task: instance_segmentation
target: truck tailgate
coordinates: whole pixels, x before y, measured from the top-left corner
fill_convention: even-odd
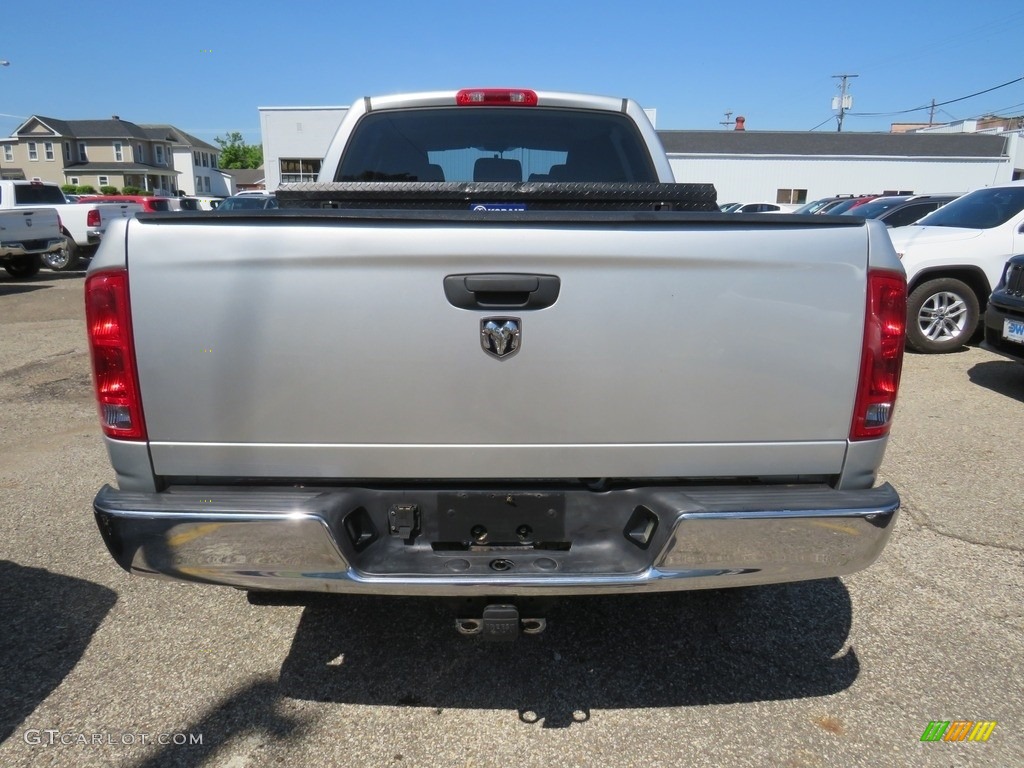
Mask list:
[[[159,475],[221,477],[422,478],[705,477],[839,473],[845,456],[861,354],[868,246],[866,227],[697,219],[676,213],[657,223],[598,217],[554,225],[524,217],[472,221],[388,218],[270,217],[202,222],[153,218],[128,223],[127,251],[137,364],[154,469]],[[443,286],[446,275],[508,273],[558,276],[558,300],[545,309],[462,309],[449,302]],[[481,347],[481,320],[519,318],[521,346],[516,354],[498,360]]]

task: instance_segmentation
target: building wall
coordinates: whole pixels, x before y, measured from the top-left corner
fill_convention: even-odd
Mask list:
[[[180,172],[177,178],[178,188],[190,195],[227,197],[235,191],[230,181],[217,166],[219,152],[186,145],[175,146],[173,153],[173,168]],[[200,153],[199,163],[194,162],[196,152]],[[206,165],[202,165],[205,159]]]
[[[876,194],[888,190],[912,191],[916,193],[946,193],[961,194],[977,188],[1011,181],[1013,176],[1012,157],[992,158],[821,157],[815,156],[692,156],[669,154],[670,163],[677,182],[711,182],[716,186],[719,202],[775,202],[778,189],[807,190],[806,201],[839,194]]]
[[[267,191],[274,191],[282,182],[282,160],[316,160],[317,166],[322,159],[342,119],[347,111],[348,107],[261,107],[259,109]]]
[[[2,144],[12,146],[14,161],[7,161],[5,151],[0,146],[0,162],[6,167],[19,168],[23,170],[27,180],[37,178],[43,181],[63,183],[64,175],[63,144],[60,139],[50,136],[40,136],[27,140],[7,139]],[[53,144],[53,160],[46,160],[45,143]],[[37,160],[30,160],[30,143],[35,143]]]

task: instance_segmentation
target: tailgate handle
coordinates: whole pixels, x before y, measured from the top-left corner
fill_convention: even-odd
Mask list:
[[[444,289],[447,300],[454,306],[464,309],[541,309],[551,306],[557,300],[560,289],[560,277],[553,275],[519,274],[511,273],[490,273],[450,275],[444,278]]]

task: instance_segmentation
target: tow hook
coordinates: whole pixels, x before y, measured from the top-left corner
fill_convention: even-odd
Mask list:
[[[528,635],[537,635],[543,632],[546,627],[546,620],[539,618],[521,618],[517,606],[511,604],[490,604],[485,607],[480,617],[460,617],[456,619],[456,629],[459,634],[466,636],[478,636],[481,640],[494,641],[511,641],[516,639],[520,633]]]

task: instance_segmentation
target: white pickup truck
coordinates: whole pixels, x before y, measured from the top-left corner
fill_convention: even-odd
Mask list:
[[[142,206],[132,203],[94,203],[84,204],[68,203],[58,184],[36,181],[12,180],[1,180],[0,185],[0,210],[15,210],[23,208],[52,208],[59,214],[65,243],[63,247],[43,254],[41,258],[44,265],[56,271],[72,270],[80,267],[82,261],[90,258],[95,252],[106,229],[111,221],[129,217],[142,210]]]
[[[33,209],[27,208],[22,210],[6,211],[0,210],[0,263],[8,274],[16,278],[29,278],[38,273],[41,267],[41,257],[56,252],[65,247],[65,240],[61,233],[61,221],[56,211],[48,208]]]
[[[364,99],[348,112],[325,158],[319,183],[280,189],[278,210],[139,215],[106,238],[86,277],[87,320],[102,427],[119,488],[104,486],[93,501],[98,526],[114,559],[133,573],[261,591],[287,590],[476,598],[455,622],[461,632],[497,638],[543,629],[543,617],[519,617],[520,598],[741,586],[839,576],[870,565],[890,535],[900,499],[890,484],[876,484],[899,386],[905,323],[905,276],[883,225],[860,218],[718,213],[712,185],[677,184],[652,125],[634,101],[559,93],[489,89]]]

